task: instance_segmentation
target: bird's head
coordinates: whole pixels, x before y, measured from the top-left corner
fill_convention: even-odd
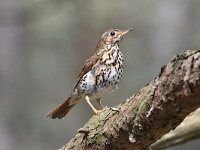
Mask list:
[[[103,35],[102,35],[100,40],[104,42],[103,43],[110,45],[114,45],[120,41],[121,41],[124,36],[125,35],[134,29],[132,28],[130,28],[125,30],[115,29],[111,29],[103,33]]]

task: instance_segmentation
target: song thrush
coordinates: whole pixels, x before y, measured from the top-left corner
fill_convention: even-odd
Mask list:
[[[57,118],[62,119],[81,99],[85,99],[94,112],[96,114],[100,114],[104,108],[102,101],[102,97],[109,92],[117,88],[117,84],[118,84],[122,76],[123,72],[123,56],[119,49],[119,42],[122,40],[123,36],[132,30],[132,28],[126,30],[112,29],[109,30],[104,33],[99,40],[95,51],[93,55],[87,60],[81,72],[78,77],[78,80],[74,87],[74,89],[70,97],[66,101],[50,112],[48,113],[48,117],[53,119]],[[96,99],[102,108],[101,110],[96,110],[89,100]]]

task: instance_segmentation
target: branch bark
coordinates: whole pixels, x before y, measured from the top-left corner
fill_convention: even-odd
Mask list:
[[[116,107],[119,111],[114,110],[110,108],[106,109],[100,116],[94,116],[89,120],[75,137],[71,139],[69,143],[60,148],[59,150],[78,149],[95,149],[99,150],[106,149],[123,149],[130,150],[128,149],[140,150],[146,148],[157,140],[162,136],[180,124],[187,115],[197,109],[200,105],[200,50],[192,51],[188,50],[175,56],[169,64],[162,67],[160,73],[155,78],[155,79],[148,84],[137,93]]]
[[[151,146],[152,149],[161,150],[171,147],[175,145],[181,144],[188,141],[200,138],[200,108],[198,109],[185,118],[183,122],[174,130],[165,135],[160,139],[153,144]]]

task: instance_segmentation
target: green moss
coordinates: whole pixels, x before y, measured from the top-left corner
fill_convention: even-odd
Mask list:
[[[96,140],[99,144],[99,142],[102,142],[103,138],[104,138],[102,133],[99,133],[97,137],[96,136]]]
[[[111,136],[108,132],[104,132],[102,133],[98,133],[100,134],[96,135],[95,140],[96,142],[101,143],[105,141],[107,141],[107,138],[108,140]]]
[[[106,132],[105,131],[104,136],[109,139],[110,139],[112,135],[110,134],[112,133]]]

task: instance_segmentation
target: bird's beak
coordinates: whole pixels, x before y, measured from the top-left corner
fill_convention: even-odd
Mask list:
[[[132,28],[128,28],[130,29],[122,30],[120,34],[121,36],[122,37],[134,29]]]

